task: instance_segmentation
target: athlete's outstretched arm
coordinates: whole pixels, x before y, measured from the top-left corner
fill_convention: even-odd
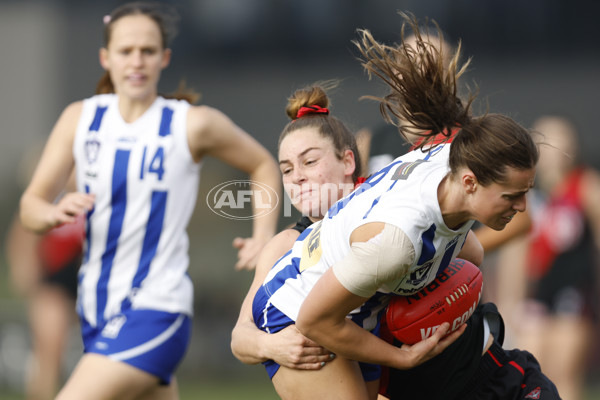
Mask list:
[[[54,127],[49,137],[40,160],[30,183],[21,198],[20,205],[20,216],[23,226],[36,232],[43,232],[61,224],[75,222],[76,216],[85,213],[93,207],[94,195],[74,192],[65,194],[57,204],[53,202],[64,188],[74,167],[73,145],[77,124],[81,113],[82,103],[78,102],[70,105],[64,110]]]
[[[264,247],[258,261],[253,282],[243,302],[237,322],[232,332],[231,349],[236,358],[247,364],[256,364],[270,359],[285,367],[297,369],[318,369],[322,367],[322,363],[332,360],[331,353],[311,340],[300,334],[294,324],[274,334],[269,334],[257,328],[253,320],[252,311],[252,303],[257,290],[262,284],[272,265],[292,247],[293,243],[299,235],[297,231],[291,229],[287,229],[278,234]]]
[[[276,231],[279,214],[279,204],[278,199],[281,193],[281,180],[278,166],[272,155],[258,142],[221,112],[213,108],[205,106],[191,107],[188,116],[188,138],[190,149],[195,160],[198,161],[206,155],[212,156],[248,174],[252,182],[258,184],[253,187],[262,201],[261,207],[268,206],[271,211],[253,219],[253,233],[251,238],[236,238],[233,245],[239,249],[236,269],[253,269],[256,265],[259,253],[267,242],[273,237]],[[258,214],[257,204],[253,203],[254,215]]]

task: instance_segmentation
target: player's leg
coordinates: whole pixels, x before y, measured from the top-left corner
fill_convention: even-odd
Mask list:
[[[548,346],[547,341],[547,332],[549,332],[550,326],[548,312],[544,306],[537,302],[527,301],[519,311],[518,317],[514,320],[513,329],[513,340],[510,341],[512,347],[521,349],[525,349],[534,355],[541,365],[545,365],[549,362],[554,362],[550,359],[546,360],[547,354],[545,350]]]
[[[576,400],[582,398],[582,390],[586,373],[586,362],[593,336],[593,329],[591,323],[584,318],[576,315],[560,314],[553,317],[549,331],[545,333],[547,337],[548,346],[547,350],[552,362],[541,365],[544,371],[555,383],[564,399],[571,399]]]
[[[179,395],[178,384],[174,377],[168,385],[161,385],[152,387],[152,388],[138,397],[138,400],[179,400]]]
[[[316,399],[365,400],[369,399],[369,394],[357,362],[342,358],[338,356],[323,368],[316,371],[297,370],[280,367],[272,380],[276,391],[283,400],[311,400]]]
[[[136,399],[143,393],[158,385],[160,380],[155,376],[125,363],[113,360],[103,355],[88,353],[83,356],[65,385],[55,400],[77,400],[81,399],[92,400],[102,400],[115,399],[125,400]]]
[[[29,370],[26,390],[28,398],[37,399],[53,399],[60,384],[63,355],[70,334],[70,329],[72,321],[74,306],[72,301],[63,289],[55,285],[41,283],[30,301],[30,308],[29,312],[32,337],[33,359]]]
[[[59,400],[82,399],[139,399],[153,398],[173,399],[177,398],[177,384],[170,385],[171,379],[177,367],[183,358],[187,349],[191,332],[191,319],[188,315],[145,309],[128,309],[112,317],[100,327],[94,327],[85,321],[82,325],[84,344],[86,353],[59,395]]]

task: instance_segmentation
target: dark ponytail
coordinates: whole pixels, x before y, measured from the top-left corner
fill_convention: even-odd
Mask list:
[[[453,55],[448,56],[442,32],[438,25],[432,21],[438,32],[430,35],[429,31],[422,32],[415,17],[410,14],[400,13],[404,20],[401,31],[402,44],[389,46],[377,42],[368,30],[359,30],[361,39],[354,42],[362,56],[362,64],[370,76],[375,75],[384,81],[391,89],[386,97],[364,96],[380,102],[380,109],[385,120],[398,126],[401,133],[407,140],[409,135],[422,136],[421,146],[426,146],[432,138],[440,134],[448,136],[457,128],[465,124],[469,118],[470,107],[476,95],[470,95],[465,104],[458,96],[458,79],[464,74],[471,60],[460,65],[461,46],[460,41]],[[405,43],[406,36],[405,29],[408,23],[415,40],[413,46]]]
[[[380,102],[380,109],[385,120],[398,126],[405,139],[408,134],[422,136],[419,147],[430,147],[434,139],[441,134],[452,140],[449,163],[453,174],[462,166],[470,167],[482,185],[500,181],[505,178],[506,168],[527,169],[535,167],[539,156],[537,148],[528,131],[507,116],[496,114],[473,117],[470,108],[477,95],[469,93],[466,102],[458,96],[458,81],[470,63],[470,59],[461,65],[459,61],[461,48],[460,42],[448,63],[443,44],[443,33],[435,22],[439,44],[432,40],[428,31],[422,32],[413,14],[399,13],[404,19],[401,32],[402,44],[394,46],[387,46],[376,41],[368,30],[360,30],[360,40],[354,42],[360,52],[362,64],[370,76],[376,75],[389,86],[390,92],[386,97],[364,96]],[[408,23],[415,38],[415,44],[411,46],[405,42],[405,28]]]

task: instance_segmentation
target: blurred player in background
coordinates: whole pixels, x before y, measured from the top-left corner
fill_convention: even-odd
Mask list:
[[[23,228],[20,222],[16,219],[11,226],[7,243],[7,253],[13,284],[28,303],[29,328],[32,336],[32,357],[27,366],[26,387],[26,399],[31,400],[53,399],[62,380],[61,374],[63,370],[66,351],[73,325],[76,320],[75,305],[77,282],[77,273],[81,260],[81,253],[84,233],[83,229],[84,221],[80,216],[75,223],[54,228],[41,236]]]
[[[277,192],[281,184],[276,162],[266,149],[218,110],[205,106],[191,106],[195,96],[183,90],[168,98],[159,95],[157,89],[161,71],[169,65],[171,51],[168,46],[175,32],[176,13],[169,6],[159,3],[125,3],[104,18],[105,47],[100,50],[100,63],[106,71],[93,97],[69,105],[61,115],[50,136],[30,184],[21,198],[21,222],[29,229],[41,233],[61,224],[74,223],[81,214],[86,217],[86,245],[79,274],[77,309],[81,322],[84,354],[57,398],[61,400],[82,399],[175,399],[179,396],[174,374],[189,345],[194,288],[187,272],[189,262],[187,226],[195,205],[201,160],[210,155],[250,175],[252,180]],[[253,221],[253,237],[243,242],[239,252],[241,264],[252,264],[263,246],[275,233],[278,211],[273,193],[263,193],[262,199],[271,199],[272,212]],[[78,191],[65,194],[58,203],[53,202],[74,169]]]
[[[340,198],[354,189],[355,184],[361,182],[361,165],[355,137],[342,122],[330,113],[330,100],[326,92],[334,87],[335,82],[324,82],[295,91],[288,101],[286,112],[291,121],[284,128],[279,140],[279,161],[285,190],[294,206],[303,215],[296,225],[279,233],[265,247],[259,259],[253,282],[243,303],[237,323],[233,330],[231,347],[234,355],[241,361],[248,364],[256,364],[270,360],[288,368],[314,370],[319,369],[334,358],[333,354],[298,332],[294,324],[272,335],[258,329],[254,323],[252,313],[252,301],[257,290],[262,284],[268,272],[278,259],[290,250],[295,240],[314,222],[322,219],[327,210]]]
[[[81,260],[84,231],[84,218],[80,215],[75,223],[62,225],[40,235],[25,229],[18,218],[14,219],[7,234],[6,250],[12,286],[27,302],[32,351],[31,357],[27,364],[25,387],[25,399],[30,400],[49,400],[54,398],[62,382],[67,347],[70,342],[72,328],[76,321],[75,304],[77,285],[77,273]],[[73,178],[68,185],[71,191],[75,187]],[[27,173],[27,181],[31,174]]]
[[[570,119],[559,115],[545,115],[535,121],[534,129],[543,135],[535,189],[531,192],[529,201],[533,223],[532,231],[528,238],[518,243],[519,249],[511,253],[512,263],[521,268],[524,284],[515,279],[516,274],[504,269],[504,265],[499,265],[498,273],[511,275],[503,277],[498,292],[515,291],[515,286],[520,289],[522,295],[515,300],[521,307],[516,307],[510,321],[513,331],[515,347],[527,348],[537,357],[545,372],[556,384],[563,397],[569,400],[582,399],[589,357],[597,346],[595,325],[599,312],[598,279],[600,240],[600,174],[579,159],[579,139],[576,126]],[[515,258],[515,254],[523,254],[521,259]]]

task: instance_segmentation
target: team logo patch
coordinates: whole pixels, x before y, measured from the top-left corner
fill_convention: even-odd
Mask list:
[[[431,260],[410,273],[406,282],[407,283],[414,286],[418,286],[422,284],[428,277],[432,266],[434,261]]]
[[[539,387],[537,387],[527,395],[524,397],[527,399],[540,399],[541,393],[541,388]]]
[[[88,163],[92,164],[96,162],[99,154],[100,147],[100,143],[97,139],[93,138],[91,139],[86,140],[84,149],[85,151],[85,155],[88,162]]]
[[[300,263],[300,272],[301,272],[313,266],[318,263],[321,257],[322,253],[322,249],[320,239],[321,224],[319,222],[314,229],[303,243],[303,251]]]
[[[428,283],[430,274],[435,260],[430,260],[416,269],[412,271],[403,278],[400,283],[396,285],[393,291],[395,294],[402,295],[411,295],[415,293],[420,290]]]
[[[391,179],[394,180],[407,180],[408,178],[415,168],[421,164],[427,162],[423,160],[418,160],[408,163],[403,163],[398,166],[393,175]]]
[[[108,338],[113,339],[117,337],[122,327],[125,323],[127,319],[124,315],[118,315],[110,319],[102,331],[101,336]]]

